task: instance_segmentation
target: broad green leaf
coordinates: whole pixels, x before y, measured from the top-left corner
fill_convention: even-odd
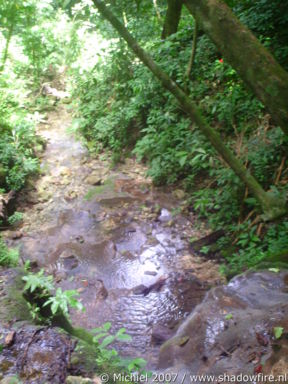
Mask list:
[[[104,324],[102,328],[103,328],[104,331],[109,331],[110,330],[112,325],[111,322],[108,322]]]
[[[103,340],[101,344],[101,348],[104,348],[110,344],[115,340],[115,336],[111,335],[108,336]]]
[[[116,336],[118,336],[123,334],[127,331],[126,330],[125,328],[122,328],[118,330],[116,334]]]
[[[274,327],[273,332],[276,339],[280,339],[283,333],[284,329],[283,327]]]
[[[132,341],[132,337],[130,335],[126,334],[121,334],[117,336],[117,340],[127,342]]]
[[[103,332],[104,333],[99,333],[99,334],[93,337],[93,341],[94,341],[98,342],[99,340],[100,339],[108,335],[105,331],[105,333]]]

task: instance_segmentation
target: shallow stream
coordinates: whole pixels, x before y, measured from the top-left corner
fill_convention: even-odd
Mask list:
[[[151,367],[155,366],[160,344],[175,332],[180,321],[188,315],[195,306],[201,302],[208,288],[221,282],[217,265],[210,261],[204,261],[189,252],[189,239],[204,236],[205,232],[194,228],[193,214],[181,214],[182,191],[167,191],[153,187],[150,180],[145,177],[145,168],[130,160],[114,169],[109,168],[109,161],[103,157],[96,160],[90,157],[83,144],[66,130],[71,126],[71,117],[65,106],[58,109],[50,113],[45,124],[39,125],[39,132],[47,141],[47,147],[41,160],[42,175],[33,186],[20,197],[21,202],[20,209],[25,212],[24,223],[19,236],[11,235],[11,242],[20,246],[22,259],[34,260],[54,276],[58,285],[65,289],[74,289],[78,291],[82,302],[86,309],[85,313],[71,312],[73,324],[91,329],[108,321],[112,321],[112,332],[124,327],[133,338],[132,343],[123,343],[116,346],[124,355],[145,357]]]

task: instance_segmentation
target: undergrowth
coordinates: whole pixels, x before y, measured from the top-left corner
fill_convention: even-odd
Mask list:
[[[0,266],[9,267],[14,267],[18,265],[19,257],[19,253],[18,249],[14,248],[15,249],[9,248],[11,249],[8,248],[2,238],[0,236]]]

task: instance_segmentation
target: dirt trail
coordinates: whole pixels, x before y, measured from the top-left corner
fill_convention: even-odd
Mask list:
[[[22,194],[20,209],[25,212],[21,238],[10,242],[20,246],[22,258],[36,261],[55,277],[57,284],[63,288],[77,290],[86,309],[85,313],[72,312],[73,324],[89,328],[93,328],[111,320],[113,331],[125,326],[134,341],[117,346],[124,355],[145,357],[152,367],[155,363],[160,344],[175,332],[180,321],[187,316],[196,305],[201,302],[208,288],[221,282],[217,266],[210,261],[205,262],[189,253],[189,238],[202,236],[193,226],[193,215],[186,217],[178,213],[181,202],[170,192],[154,188],[149,180],[145,178],[145,168],[130,160],[116,169],[110,170],[108,160],[92,159],[80,141],[66,131],[71,125],[71,116],[64,105],[49,114],[47,123],[39,125],[39,133],[49,141],[41,163],[42,174],[32,189]]]

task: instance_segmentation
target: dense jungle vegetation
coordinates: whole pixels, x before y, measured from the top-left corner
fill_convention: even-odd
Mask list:
[[[191,115],[155,77],[142,62],[143,58],[131,50],[107,21],[100,17],[97,8],[103,13],[101,2],[79,1],[66,1],[2,0],[0,7],[1,34],[0,113],[1,138],[0,145],[0,187],[3,194],[13,190],[18,191],[28,182],[30,176],[40,171],[37,155],[45,145],[35,133],[35,126],[41,118],[41,113],[51,107],[41,91],[44,83],[60,85],[65,73],[69,88],[73,93],[74,130],[81,134],[93,156],[111,153],[113,163],[121,162],[125,157],[134,156],[149,166],[148,174],[157,185],[179,186],[187,191],[189,196],[183,209],[193,210],[199,219],[207,222],[211,230],[224,229],[226,235],[220,239],[216,248],[226,260],[222,270],[234,274],[266,260],[287,261],[288,238],[287,233],[288,225],[285,209],[288,182],[287,153],[287,120],[277,118],[281,113],[287,117],[287,89],[288,49],[287,45],[288,5],[281,1],[227,1],[237,18],[251,30],[261,44],[253,47],[254,51],[265,47],[264,56],[270,51],[278,62],[271,71],[281,71],[283,84],[281,92],[267,87],[270,98],[262,97],[256,87],[265,89],[265,83],[271,74],[268,63],[256,61],[245,54],[245,41],[242,47],[212,39],[216,32],[215,25],[206,31],[200,14],[193,14],[193,1],[184,2],[187,7],[180,1],[143,1],[106,2],[108,6],[159,66],[173,81],[183,95],[187,95],[202,116],[191,120]],[[222,152],[198,128],[201,119],[218,133],[221,143],[235,154],[244,169],[238,171]],[[258,185],[254,188],[247,178],[238,177],[245,169],[249,171]],[[253,71],[253,66],[265,67],[259,79]],[[1,244],[1,263],[6,263],[6,252]],[[247,73],[253,73],[255,87],[251,86]],[[206,254],[214,251],[205,246],[201,251]],[[277,83],[277,72],[271,82]]]

